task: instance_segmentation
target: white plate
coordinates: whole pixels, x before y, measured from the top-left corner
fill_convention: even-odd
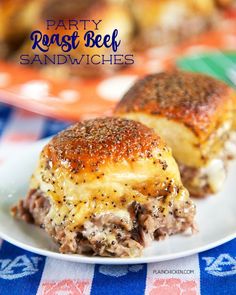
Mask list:
[[[33,170],[41,149],[46,141],[44,140],[28,146],[10,150],[8,160],[0,166],[0,236],[4,239],[15,245],[36,253],[60,259],[85,263],[115,264],[144,263],[162,261],[181,257],[200,252],[215,247],[236,237],[236,188],[236,166],[234,162],[233,164],[223,190],[218,195],[212,196],[204,200],[196,200],[197,208],[197,221],[199,228],[199,233],[192,236],[187,236],[183,234],[173,236],[161,242],[153,242],[151,246],[145,250],[142,257],[136,258],[115,258],[89,257],[82,255],[67,255],[58,253],[57,247],[47,235],[44,231],[34,226],[13,219],[9,213],[9,209],[20,198],[24,197],[27,187],[29,178]]]

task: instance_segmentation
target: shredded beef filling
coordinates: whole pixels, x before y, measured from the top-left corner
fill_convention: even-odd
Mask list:
[[[146,246],[153,240],[159,240],[176,233],[182,232],[188,229],[194,230],[194,225],[195,207],[191,200],[184,202],[169,202],[167,212],[162,205],[165,197],[159,198],[153,198],[144,205],[134,202],[129,206],[128,210],[132,221],[128,222],[117,216],[111,213],[104,214],[86,221],[82,227],[79,227],[72,231],[67,229],[66,225],[55,225],[48,215],[50,208],[50,204],[48,200],[40,190],[31,190],[26,198],[18,203],[18,205],[12,208],[12,213],[15,217],[38,225],[46,230],[60,246],[60,252],[65,253],[90,254],[104,256],[125,257],[129,256],[134,257],[140,255],[144,246]]]

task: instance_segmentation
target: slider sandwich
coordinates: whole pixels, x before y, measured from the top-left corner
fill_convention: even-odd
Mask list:
[[[235,95],[232,89],[225,84],[211,77],[201,74],[178,71],[174,72],[166,72],[150,75],[138,81],[124,96],[115,109],[115,115],[138,121],[152,128],[165,139],[168,145],[172,148],[173,154],[179,165],[181,175],[183,183],[193,196],[197,197],[201,197],[218,192],[221,188],[225,179],[227,165],[230,159],[234,158],[236,153],[235,112]]]
[[[9,58],[13,52],[17,51],[22,45],[28,37],[31,31],[36,19],[39,17],[40,12],[40,8],[44,0],[16,0],[1,0],[0,3],[0,54],[1,58],[5,57]]]
[[[124,257],[140,256],[143,248],[148,245],[150,241],[162,239],[170,235],[194,228],[195,207],[181,181],[177,164],[172,156],[171,151],[160,137],[152,130],[138,122],[120,118],[105,118],[85,121],[76,124],[55,136],[42,150],[37,167],[31,179],[28,193],[25,199],[12,209],[12,214],[16,217],[40,226],[59,244],[61,253],[83,253],[103,256]]]
[[[147,1],[145,0],[132,0],[132,9],[134,17],[136,21],[139,34],[138,37],[139,42],[137,42],[139,46],[163,46],[163,44],[167,45],[180,42],[180,41],[188,39],[196,35],[209,30],[217,24],[219,17],[219,9],[216,9],[215,4],[213,0],[158,0],[160,1],[152,0]]]

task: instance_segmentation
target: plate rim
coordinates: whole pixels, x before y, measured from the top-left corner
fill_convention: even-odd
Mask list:
[[[3,240],[8,242],[20,248],[33,253],[47,257],[54,258],[60,260],[69,261],[78,263],[89,264],[119,265],[130,264],[137,264],[152,263],[172,260],[180,258],[186,257],[206,251],[221,245],[232,240],[236,237],[236,232],[228,235],[226,237],[199,247],[171,254],[158,255],[154,255],[149,257],[139,256],[141,257],[128,258],[130,257],[124,258],[116,258],[93,256],[89,256],[73,254],[64,254],[48,250],[38,248],[26,244],[8,236],[0,231],[0,236]]]

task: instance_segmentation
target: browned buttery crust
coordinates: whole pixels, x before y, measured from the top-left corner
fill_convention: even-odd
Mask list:
[[[139,158],[143,158],[151,156],[151,153],[155,147],[165,148],[165,145],[158,135],[155,134],[153,130],[135,121],[118,118],[101,118],[97,119],[80,122],[61,132],[51,140],[49,144],[44,148],[43,153],[47,160],[52,161],[52,165],[59,167],[62,163],[66,163],[67,167],[71,172],[78,173],[86,171],[95,172],[98,167],[110,161],[117,162],[122,159],[125,159],[129,161]]]
[[[197,73],[192,73],[181,71],[173,71],[149,75],[142,79],[136,82],[124,96],[115,109],[115,113],[118,114],[133,112],[144,112],[149,114],[162,116],[182,123],[193,131],[196,136],[203,140],[207,139],[211,132],[216,129],[232,106],[232,90],[225,84],[211,77]]]

